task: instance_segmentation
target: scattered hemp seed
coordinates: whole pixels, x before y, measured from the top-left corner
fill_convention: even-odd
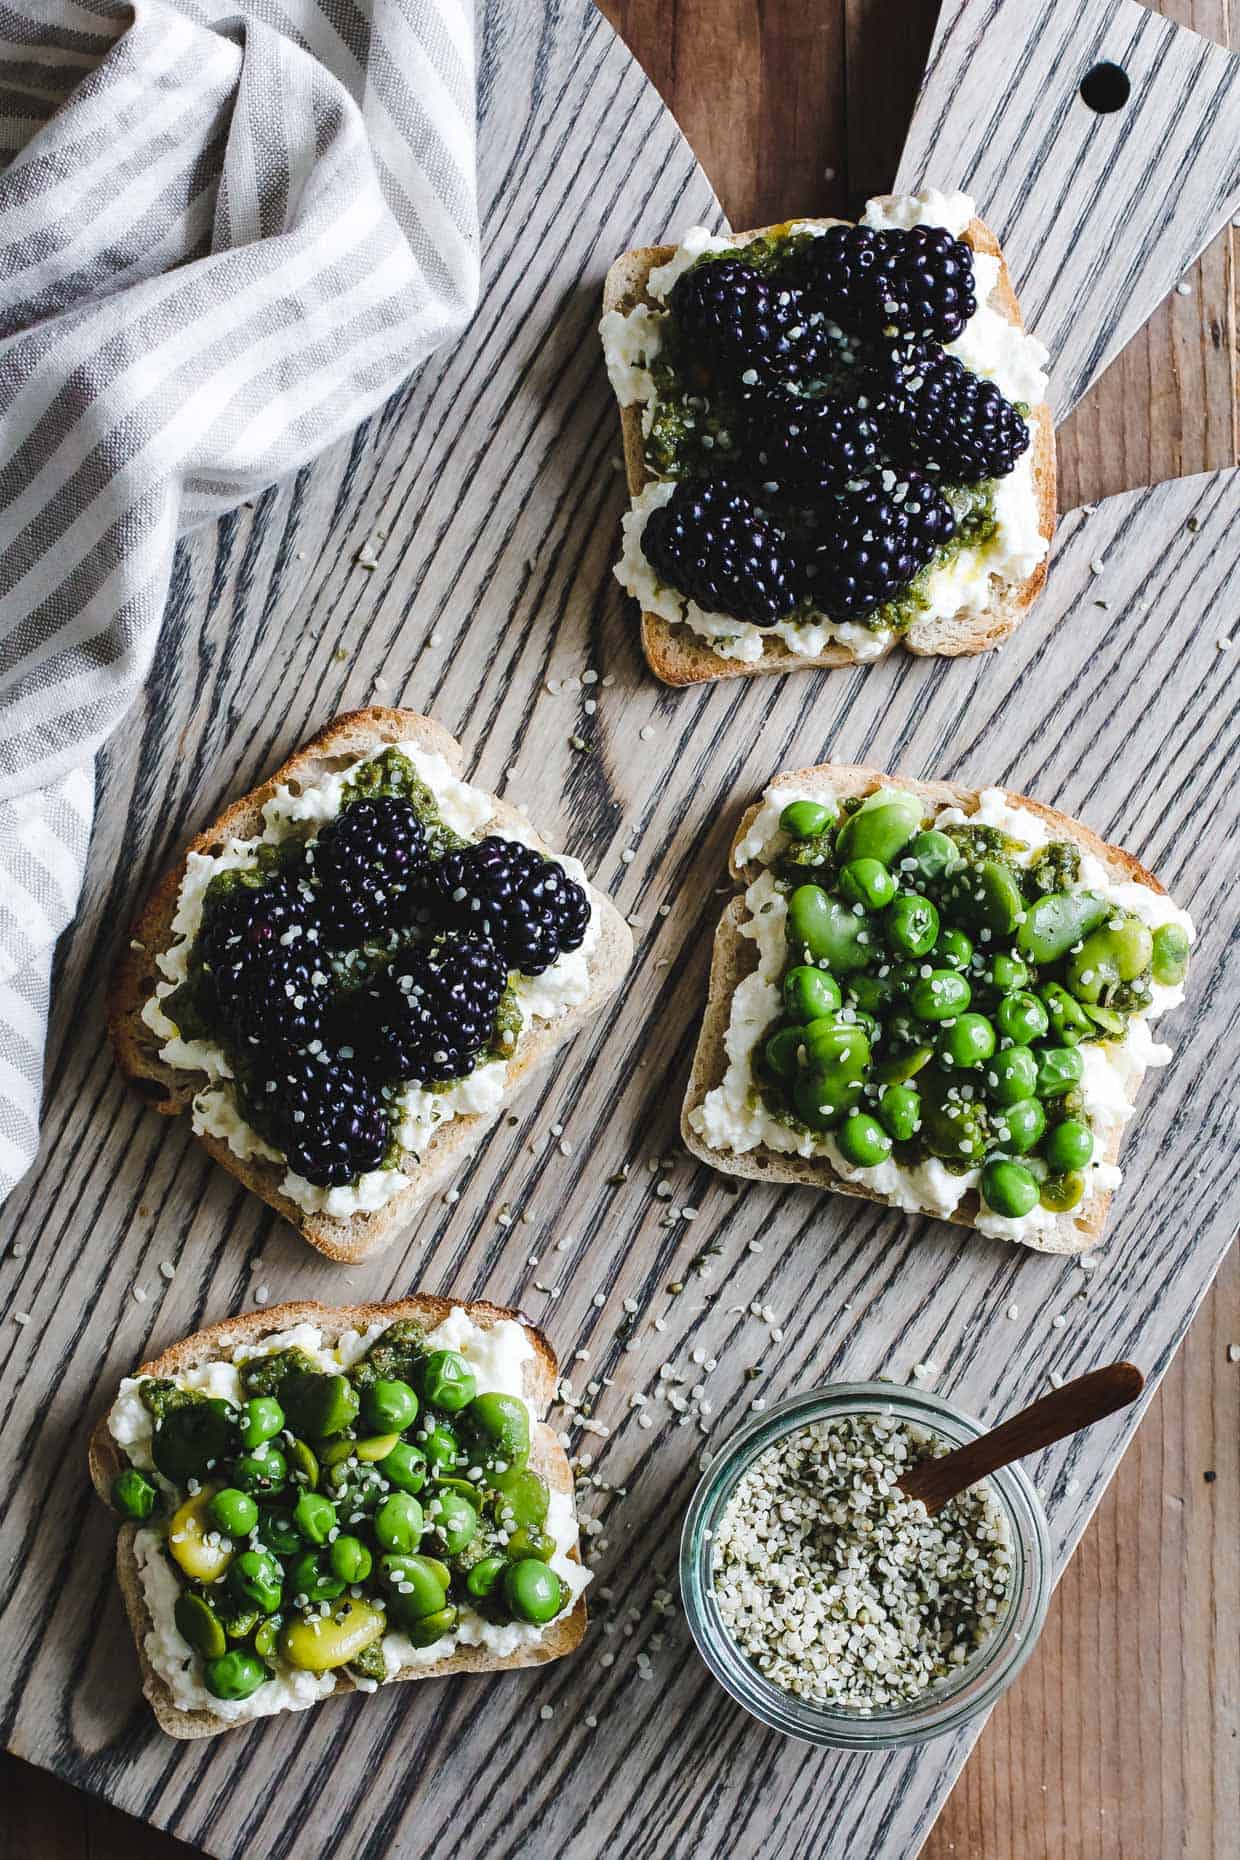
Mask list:
[[[1228,1345],[1227,1356],[1229,1363],[1240,1363],[1240,1343],[1232,1343]]]
[[[653,725],[648,724],[639,731],[640,740],[644,741],[648,741],[652,739],[656,733],[655,729]]]

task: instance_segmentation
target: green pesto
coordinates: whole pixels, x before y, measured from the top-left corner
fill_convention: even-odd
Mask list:
[[[442,819],[430,789],[418,774],[411,760],[395,747],[390,747],[360,766],[344,787],[341,801],[342,809],[359,799],[392,797],[407,800],[413,807],[427,832],[429,858],[438,859],[448,852],[462,848],[469,842],[454,832]]]
[[[175,1382],[161,1378],[146,1378],[139,1383],[139,1399],[156,1424],[172,1411],[209,1399],[202,1391],[179,1388]]]

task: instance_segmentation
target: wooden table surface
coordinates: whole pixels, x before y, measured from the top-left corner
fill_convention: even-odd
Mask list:
[[[1240,1258],[1233,1250],[1061,1583],[1037,1655],[998,1708],[923,1852],[925,1860],[1216,1860],[1234,1855],[1240,1780],[1240,1372],[1227,1347],[1240,1339]],[[841,212],[890,182],[936,11],[930,0],[607,0],[606,11],[672,105],[735,226],[762,224],[797,213]],[[1240,462],[1234,229],[1221,236],[1059,433],[1060,493],[1063,507],[1152,481]],[[0,1860],[173,1860],[190,1850],[26,1766],[5,1758],[0,1791]],[[1160,11],[1223,43],[1228,42],[1228,0],[1160,0]]]

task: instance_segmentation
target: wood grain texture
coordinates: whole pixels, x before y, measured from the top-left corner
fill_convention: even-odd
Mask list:
[[[1057,1287],[1027,1277],[1020,1261],[987,1246],[982,1264],[933,1226],[753,1191],[734,1204],[716,1178],[674,1176],[674,1204],[698,1207],[699,1220],[661,1227],[665,1206],[636,1172],[633,1186],[603,1196],[596,1185],[618,1144],[640,1161],[668,1145],[713,909],[708,893],[729,829],[726,797],[794,757],[833,752],[944,772],[951,743],[965,778],[1014,772],[1104,829],[1132,831],[1137,849],[1158,860],[1171,810],[1181,819],[1197,804],[1210,761],[1168,795],[1160,784],[1167,749],[1148,732],[1095,741],[1094,717],[1077,709],[1059,718],[1060,741],[1029,751],[1029,697],[1051,635],[1031,626],[1040,651],[1005,668],[1003,659],[948,681],[916,667],[899,688],[818,682],[793,705],[785,692],[747,713],[717,696],[679,710],[641,681],[617,600],[605,585],[605,565],[619,492],[605,476],[611,427],[589,425],[606,392],[590,380],[589,356],[574,374],[578,343],[588,340],[588,319],[568,316],[549,355],[509,385],[521,436],[539,432],[526,385],[555,383],[541,405],[560,417],[554,496],[532,506],[515,438],[517,492],[493,501],[502,534],[489,574],[465,580],[459,609],[452,596],[462,475],[456,463],[440,497],[416,481],[410,423],[444,421],[451,395],[477,394],[479,363],[441,383],[423,382],[341,469],[331,497],[306,482],[267,500],[187,565],[156,702],[110,759],[102,804],[112,836],[95,850],[88,915],[66,951],[54,1084],[43,1167],[5,1231],[25,1250],[0,1283],[41,1324],[58,1308],[51,1399],[44,1352],[28,1332],[3,1337],[23,1373],[9,1438],[21,1442],[43,1484],[15,1519],[19,1540],[52,1517],[72,1550],[49,1577],[63,1591],[58,1611],[90,1650],[83,1683],[70,1690],[39,1630],[38,1582],[24,1560],[6,1598],[23,1681],[67,1701],[34,1731],[20,1713],[13,1726],[28,1753],[218,1846],[240,1814],[251,1852],[277,1855],[289,1846],[266,1768],[291,1756],[302,1772],[332,1749],[317,1808],[324,1826],[364,1838],[378,1815],[389,1851],[430,1847],[450,1816],[454,1853],[470,1854],[460,1835],[459,1792],[479,1801],[497,1767],[513,1764],[504,1820],[488,1807],[475,1830],[487,1851],[596,1851],[610,1842],[636,1854],[762,1853],[764,1803],[797,1804],[781,1818],[781,1852],[829,1854],[828,1831],[855,1860],[873,1828],[876,1767],[845,1771],[779,1746],[722,1704],[685,1660],[677,1627],[652,1619],[644,1608],[670,1516],[692,1483],[691,1466],[668,1484],[685,1435],[667,1425],[643,1433],[624,1415],[623,1392],[665,1355],[684,1359],[686,1333],[717,1343],[721,1367],[714,1425],[726,1429],[751,1392],[740,1383],[740,1364],[761,1357],[774,1395],[834,1368],[881,1368],[865,1338],[881,1336],[896,1369],[932,1351],[947,1369],[944,1384],[989,1413],[1038,1391],[1043,1370],[1086,1364],[1093,1324],[1141,1345],[1131,1305],[1136,1263],[1161,1259],[1153,1203],[1176,1181],[1184,1102],[1197,1118],[1213,1073],[1181,1068],[1159,1083],[1129,1189],[1148,1196],[1143,1216],[1129,1215],[1082,1309],[1062,1332],[1046,1328]],[[258,1760],[218,1764],[199,1775],[170,1760],[135,1710],[115,1735],[117,1689],[131,1670],[108,1582],[82,1582],[82,1571],[106,1568],[106,1529],[76,1506],[74,1436],[83,1429],[83,1390],[113,1377],[143,1350],[192,1326],[200,1314],[237,1307],[256,1256],[280,1296],[321,1284],[288,1234],[154,1132],[118,1093],[99,1055],[92,975],[122,905],[171,844],[235,782],[238,738],[244,776],[296,740],[307,718],[374,694],[423,701],[432,686],[447,723],[467,717],[484,773],[525,763],[523,798],[551,795],[571,847],[589,859],[602,852],[610,882],[658,942],[647,948],[645,1001],[625,1008],[608,1039],[605,1071],[613,1088],[597,1152],[583,1088],[590,1040],[574,1049],[540,1114],[498,1135],[480,1156],[460,1204],[416,1233],[403,1256],[356,1275],[358,1297],[418,1283],[500,1293],[527,1290],[526,1245],[574,1277],[561,1300],[531,1302],[564,1347],[594,1347],[591,1371],[616,1364],[603,1418],[622,1422],[607,1445],[588,1437],[584,1445],[602,1455],[606,1479],[624,1485],[629,1497],[595,1501],[607,1513],[602,1554],[622,1614],[594,1649],[618,1650],[615,1667],[569,1663],[581,1693],[485,1681],[393,1718],[390,1700],[367,1701],[367,1715],[332,1733],[303,1719]],[[1142,714],[1142,693],[1163,703],[1165,717],[1210,718],[1221,732],[1208,754],[1234,757],[1234,719],[1218,706],[1226,667],[1212,647],[1212,619],[1188,636],[1182,652],[1153,618],[1127,656],[1067,615],[1069,656],[1097,646],[1097,676],[1109,695],[1134,678],[1118,727]],[[529,657],[549,642],[515,565],[552,554],[541,589],[555,620],[554,677],[591,661],[618,681],[601,694],[600,722],[584,725],[583,691],[549,704],[525,683]],[[979,1773],[1007,1779],[1015,1817],[982,1826],[978,1845],[961,1850],[1000,1860],[1052,1852],[1039,1822],[1037,1792],[1016,1797],[1010,1780],[1023,1774],[1017,1761]],[[417,567],[395,575],[378,601],[350,559],[380,509],[409,513],[391,525]],[[463,653],[430,647],[428,598],[445,616],[468,612],[482,596],[492,657],[480,681]],[[725,1247],[711,1281],[689,1280],[693,1305],[670,1300],[669,1331],[649,1333],[650,1296],[707,1241]],[[1089,1506],[1095,1478],[1082,1470],[1058,1475],[1055,1529],[1065,1537]],[[1131,1585],[1143,1571],[1165,1569],[1160,1598],[1169,1603],[1173,1563],[1160,1564],[1162,1536],[1128,1532],[1123,1572]],[[326,588],[299,604],[291,586],[310,574],[297,549],[316,555],[312,510],[335,514],[322,568]],[[726,1311],[735,1302],[788,1297],[784,1344]],[[560,1789],[596,1816],[632,1807],[624,1822],[553,1825],[547,1797]],[[390,1768],[401,1782],[353,1806],[345,1774],[362,1754],[377,1778]],[[157,1293],[156,1264],[163,1256],[182,1262],[159,1311],[135,1305],[128,1289],[136,1278]],[[629,1287],[643,1304],[636,1352],[603,1349],[624,1321],[619,1302]],[[985,1386],[970,1382],[982,1336],[999,1328],[1004,1376]],[[1194,1182],[1193,1225],[1217,1229],[1234,1176],[1202,1195]],[[602,783],[558,742],[570,729],[597,731]],[[887,1852],[911,1853],[913,1784],[886,1827]],[[1071,1852],[1165,1859],[1172,1842],[1142,1850],[1100,1838]],[[1133,1660],[1143,1651],[1126,1622],[1110,1621],[1104,1661],[1120,1643]],[[558,308],[574,288],[557,272],[530,280]],[[536,1219],[518,1240],[498,1223],[498,1201]],[[665,790],[673,766],[701,781],[689,804]],[[635,744],[612,711],[651,720],[659,734]],[[651,1796],[649,1778],[666,1745],[677,1757],[662,1794]],[[569,1159],[548,1139],[547,1122],[561,1116],[577,1145]],[[1198,848],[1163,875],[1193,889]],[[1090,1686],[1086,1731],[1116,1716]],[[1013,1336],[1000,1315],[1015,1292],[1029,1315]],[[1094,1785],[1096,1744],[1067,1750],[1081,1759],[1083,1789]],[[634,1646],[651,1646],[654,1683],[635,1676]],[[1217,1009],[1226,1011],[1210,960],[1198,973]],[[71,1157],[72,1189],[52,1199],[49,1182]],[[639,823],[638,860],[627,868],[617,855]],[[123,858],[117,821],[139,801]],[[586,1737],[583,1714],[595,1710],[604,1747]],[[594,1282],[612,1288],[601,1314],[588,1301]],[[1228,874],[1216,868],[1204,882],[1220,901]],[[544,1698],[557,1708],[548,1728],[531,1715]],[[523,149],[522,124],[507,127],[509,153]],[[1035,1721],[1038,1752],[1049,1748],[1045,1713]],[[1095,789],[1081,767],[1108,765]],[[1209,591],[1198,589],[1186,603],[1195,616]],[[750,1254],[747,1234],[761,1234],[766,1251]],[[517,1760],[531,1747],[537,1762],[521,1772]],[[1129,513],[1133,525],[1146,523],[1150,506]],[[673,903],[667,919],[653,914],[660,899]]]

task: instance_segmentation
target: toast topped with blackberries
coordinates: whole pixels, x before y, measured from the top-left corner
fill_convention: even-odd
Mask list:
[[[969,654],[995,647],[1019,624],[1043,583],[1055,518],[1055,454],[1042,346],[1026,332],[999,245],[964,195],[924,194],[873,199],[860,225],[810,219],[719,238],[693,228],[678,246],[633,250],[616,261],[607,277],[600,334],[620,407],[630,500],[616,576],[642,609],[642,641],[651,669],[671,685],[873,660],[901,645],[915,654]]]
[[[567,1042],[618,986],[633,953],[630,929],[574,859],[548,854],[532,827],[514,809],[461,778],[459,746],[441,726],[412,712],[376,708],[342,715],[194,840],[142,909],[112,977],[108,1025],[120,1068],[152,1106],[167,1116],[187,1112],[205,1148],[333,1259],[357,1261],[384,1246],[459,1162],[533,1069]]]

